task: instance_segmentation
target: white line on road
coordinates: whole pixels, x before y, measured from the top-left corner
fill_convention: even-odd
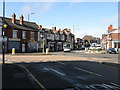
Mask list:
[[[103,76],[101,75],[96,73],[86,70],[76,67],[74,67],[75,69],[86,72],[92,74],[99,76]]]
[[[66,64],[58,61],[59,64],[66,65]]]
[[[120,85],[110,82],[112,83],[110,84],[120,87]]]
[[[59,74],[63,76],[67,75],[65,74],[60,72],[54,69],[51,68],[49,69],[57,73],[58,74]]]
[[[105,84],[102,85],[106,86],[110,88],[113,88],[120,89],[119,87],[109,85]]]

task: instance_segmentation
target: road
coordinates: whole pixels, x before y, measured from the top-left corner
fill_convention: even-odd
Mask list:
[[[94,59],[94,58],[98,58],[98,59],[106,59],[106,60],[104,60],[105,62],[109,62],[109,63],[120,63],[118,59],[120,55],[119,54],[107,54],[106,52],[105,54],[94,54],[94,53],[89,54],[89,53],[85,53],[84,51],[79,52],[79,51],[72,51],[72,52],[57,52],[57,53],[56,52],[51,52],[52,54],[57,54],[57,55],[64,55],[64,56],[73,56],[73,57],[86,57],[86,58],[93,58]],[[92,61],[92,60],[89,60]],[[109,59],[107,60],[107,59]]]
[[[94,60],[98,60],[93,58],[97,58],[100,59],[105,58],[103,59],[104,61],[106,57],[107,58],[109,62],[110,60],[116,62],[118,58],[117,54],[85,54],[82,52],[72,52],[68,53],[60,52],[52,52],[52,54],[56,54],[56,55],[38,56],[40,55],[34,56],[36,55],[32,56],[6,56],[7,60],[9,60],[15,62],[13,63],[18,65],[18,67],[22,68],[27,72],[28,76],[28,78],[32,79],[32,81],[36,82],[37,87],[43,88],[43,90],[55,89],[56,90],[81,90],[82,87],[82,90],[119,90],[120,88],[120,84],[118,76],[119,76],[120,68],[115,67],[104,64],[99,63]]]
[[[92,89],[95,90],[103,90],[102,88],[108,88],[113,88],[113,90],[120,89],[120,86],[118,82],[118,71],[120,71],[120,69],[113,67],[108,66],[103,64],[95,63],[97,62],[81,61],[65,61],[59,62],[61,61],[58,61],[54,62],[48,62],[30,63],[20,63],[18,64],[23,66],[22,67],[26,68],[34,77],[36,81],[37,79],[38,84],[46,89],[56,88],[56,90],[64,88],[64,89],[71,88],[77,88],[72,90],[80,90],[81,87],[82,89],[83,90],[90,90],[87,88],[100,88],[102,89]]]

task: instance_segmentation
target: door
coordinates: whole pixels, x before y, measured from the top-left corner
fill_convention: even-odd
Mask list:
[[[22,44],[22,52],[25,52],[25,44]]]

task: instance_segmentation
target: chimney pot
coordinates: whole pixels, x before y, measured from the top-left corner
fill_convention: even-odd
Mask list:
[[[56,31],[56,27],[51,27],[53,28],[51,29]]]
[[[23,18],[24,18],[22,14],[20,17],[20,23],[22,26],[23,22]]]
[[[12,23],[15,23],[16,16],[15,13],[13,13],[12,18]]]

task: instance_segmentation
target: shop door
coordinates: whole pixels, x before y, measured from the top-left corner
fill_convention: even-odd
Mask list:
[[[22,44],[22,52],[25,52],[25,44]]]

